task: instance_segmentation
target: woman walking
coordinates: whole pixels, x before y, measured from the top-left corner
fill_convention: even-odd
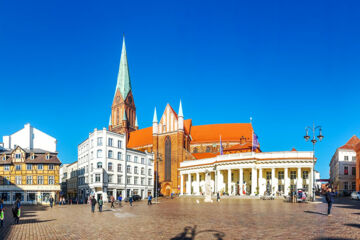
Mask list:
[[[99,212],[102,212],[102,208],[103,204],[102,196],[100,196],[100,198],[98,202],[99,206]]]
[[[0,199],[0,228],[4,227],[3,226],[4,214],[4,210],[3,199]]]
[[[12,208],[12,211],[14,219],[14,223],[17,224],[19,223],[19,220],[21,212],[21,206],[19,198],[18,197]]]

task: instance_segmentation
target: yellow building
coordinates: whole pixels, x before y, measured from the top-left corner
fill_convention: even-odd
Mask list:
[[[10,150],[0,149],[0,196],[4,201],[5,204],[12,204],[18,197],[24,204],[49,204],[49,199],[51,195],[57,201],[59,197],[60,190],[59,171],[61,163],[57,156],[57,152],[51,152],[39,149],[24,149],[18,146]]]

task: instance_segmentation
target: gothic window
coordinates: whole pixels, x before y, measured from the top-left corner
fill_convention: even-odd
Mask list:
[[[165,140],[165,180],[167,181],[171,181],[171,140],[169,136],[167,136]]]
[[[208,145],[206,148],[206,152],[210,152],[210,147]]]
[[[196,146],[193,150],[193,153],[198,153],[198,150]]]
[[[119,109],[117,109],[116,112],[116,125],[119,125]]]

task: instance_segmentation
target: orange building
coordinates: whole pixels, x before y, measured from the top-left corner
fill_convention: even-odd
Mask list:
[[[158,163],[159,180],[161,193],[168,196],[172,193],[178,194],[180,191],[180,177],[178,169],[182,161],[187,160],[192,160],[213,157],[220,154],[220,137],[222,145],[223,154],[252,151],[252,143],[253,129],[250,123],[217,124],[192,126],[192,119],[184,119],[181,101],[177,114],[169,104],[166,106],[159,122],[155,108],[152,127],[142,129],[138,129],[135,104],[131,87],[125,44],[124,40],[123,45],[115,94],[112,105],[112,109],[109,122],[109,130],[115,132],[127,135],[127,147],[142,151],[153,152],[155,157],[155,170]],[[258,144],[254,151],[260,152],[260,147]]]

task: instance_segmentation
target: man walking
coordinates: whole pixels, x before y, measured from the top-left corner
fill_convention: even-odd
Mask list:
[[[218,191],[217,194],[217,202],[220,202],[220,195]]]
[[[332,216],[331,214],[331,210],[333,202],[333,198],[335,194],[333,193],[331,188],[328,188],[327,191],[326,196],[326,200],[328,204],[328,216]]]
[[[123,206],[122,205],[122,195],[119,195],[118,198],[119,203],[119,207]]]
[[[21,209],[20,211],[21,206],[19,198],[18,197],[12,208],[12,211],[14,219],[14,223],[17,224],[19,223],[20,213],[21,215]]]
[[[115,208],[114,205],[115,200],[114,196],[111,196],[110,198],[111,204],[111,208]]]
[[[90,203],[91,201],[91,209],[92,213],[94,213],[96,202],[95,196],[92,196]]]
[[[103,204],[102,196],[100,196],[100,198],[98,202],[99,204],[99,212],[102,212],[102,208]]]
[[[149,194],[148,199],[148,205],[152,205],[152,196],[153,195]]]
[[[4,210],[3,199],[0,199],[0,228],[4,227],[3,226],[4,214]]]
[[[51,209],[53,207],[54,199],[51,195],[49,199],[50,205]]]
[[[131,197],[133,196],[129,197],[129,202],[130,206],[132,206],[133,198]]]

